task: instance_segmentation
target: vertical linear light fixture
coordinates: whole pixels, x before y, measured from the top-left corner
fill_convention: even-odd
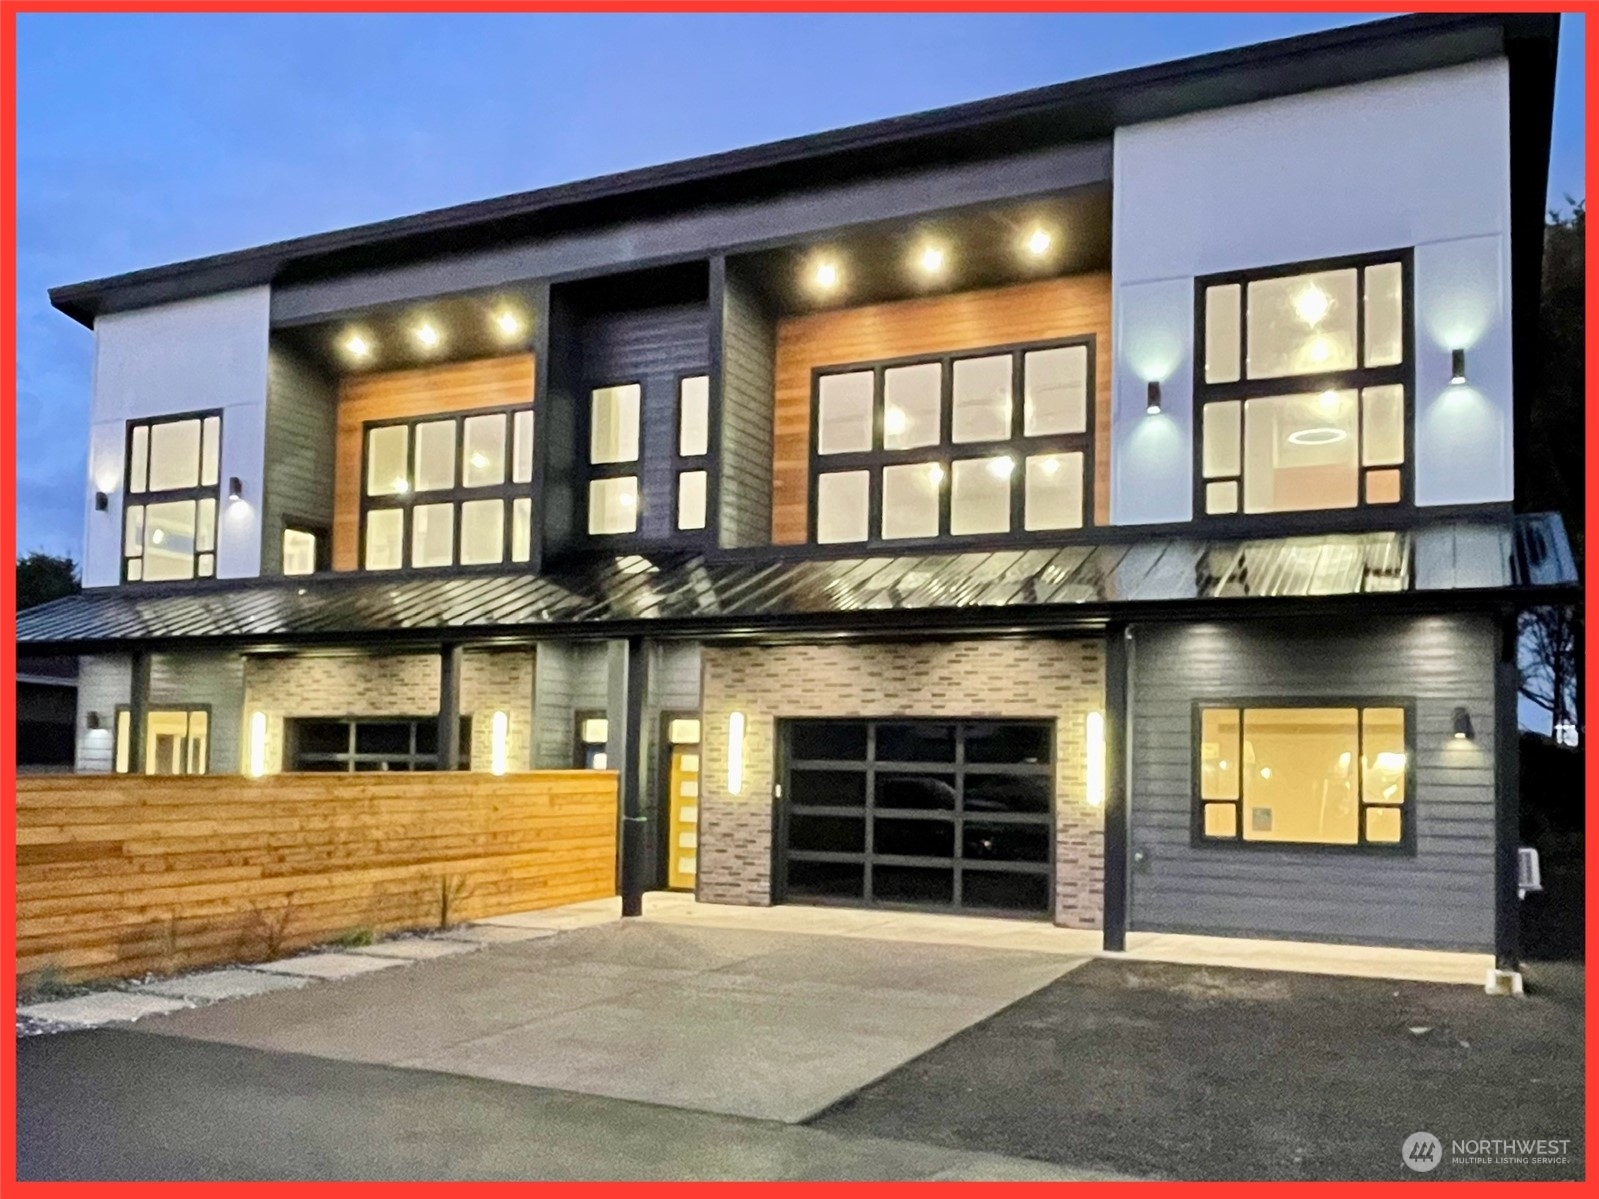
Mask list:
[[[1087,714],[1085,721],[1086,745],[1087,803],[1094,808],[1102,806],[1105,799],[1106,775],[1106,758],[1103,715],[1098,711],[1092,711]]]
[[[742,794],[743,787],[745,740],[745,715],[741,712],[736,711],[731,713],[728,719],[728,768],[727,787],[729,794],[737,796]]]
[[[504,711],[497,710],[492,715],[491,738],[491,773],[497,776],[506,774],[507,767],[508,714]]]
[[[249,773],[256,778],[263,777],[265,770],[267,731],[267,718],[265,712],[257,711],[252,714],[250,721],[249,748]]]

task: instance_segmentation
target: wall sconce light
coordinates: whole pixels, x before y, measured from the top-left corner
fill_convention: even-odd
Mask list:
[[[1147,398],[1146,415],[1160,414],[1161,410],[1161,398],[1162,394],[1160,381],[1152,380],[1147,383]]]
[[[243,498],[243,488],[242,479],[237,476],[230,476],[228,484],[228,498],[230,502],[236,502]]]
[[[267,718],[265,712],[257,711],[252,714],[250,721],[248,759],[250,776],[258,778],[264,775],[266,768]]]
[[[104,491],[97,490],[94,494],[94,510],[98,512],[104,512],[108,510],[109,504],[109,495]]]
[[[1450,381],[1452,385],[1464,384],[1467,380],[1466,371],[1466,353],[1464,348],[1456,348],[1451,350],[1451,376]]]
[[[1087,714],[1085,722],[1086,746],[1086,801],[1090,807],[1101,807],[1105,799],[1106,775],[1106,759],[1103,715],[1096,710]]]
[[[1453,737],[1457,740],[1474,740],[1474,729],[1468,709],[1462,705],[1454,708],[1452,721]]]
[[[745,715],[736,711],[730,714],[728,721],[728,766],[727,789],[730,795],[742,795],[743,785],[745,746]]]
[[[88,731],[102,731],[104,727],[102,715],[97,711],[92,710],[87,713],[86,717],[85,726]]]
[[[507,768],[508,714],[504,711],[495,711],[492,716],[491,737],[491,772],[495,775],[505,775]]]

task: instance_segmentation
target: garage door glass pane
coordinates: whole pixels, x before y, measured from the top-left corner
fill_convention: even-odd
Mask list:
[[[866,725],[860,722],[807,721],[795,724],[790,731],[790,748],[793,759],[829,760],[863,759],[866,754]]]
[[[901,724],[880,723],[877,727],[876,757],[879,761],[950,762],[955,761],[955,726],[951,724],[931,724],[918,722]]]
[[[962,874],[962,904],[968,908],[1029,912],[1048,911],[1050,907],[1049,880],[1046,874],[1027,874],[1006,872],[976,871],[968,869]]]
[[[969,774],[965,778],[964,807],[968,813],[1002,813],[1033,814],[1046,813],[1050,810],[1051,781],[1047,775]]]
[[[988,724],[984,725],[968,725],[965,736],[967,761],[975,763],[1048,763],[1051,759],[1051,730],[1047,725],[1027,724]]]
[[[864,865],[857,864],[795,860],[789,862],[787,879],[789,897],[859,899],[864,897]]]
[[[953,904],[953,874],[946,869],[878,865],[873,868],[873,894],[875,899],[882,902],[947,906]]]
[[[794,770],[790,776],[789,800],[792,804],[801,806],[864,807],[866,791],[866,775],[864,771],[838,771]]]
[[[949,858],[954,854],[954,823],[940,819],[879,819],[874,822],[874,852],[880,855]]]
[[[796,814],[790,818],[789,839],[791,848],[795,850],[845,853],[849,852],[858,853],[864,851],[864,821],[858,818],[803,815]]]
[[[952,811],[956,806],[958,794],[954,777],[922,774],[905,775],[887,774],[879,772],[876,777],[875,805],[880,808],[934,810]]]
[[[968,820],[963,824],[961,857],[965,860],[1048,863],[1050,859],[1051,831],[1046,824],[1036,823],[983,822]]]

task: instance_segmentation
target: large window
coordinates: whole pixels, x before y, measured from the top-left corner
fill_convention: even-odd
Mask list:
[[[1198,345],[1204,349],[1196,373],[1198,439],[1197,510],[1212,517],[1376,507],[1407,502],[1411,493],[1407,443],[1413,371],[1409,325],[1410,255],[1404,252],[1209,277],[1198,282]]]
[[[589,479],[587,501],[587,525],[590,535],[636,534],[639,526],[640,480],[639,472],[642,386],[637,382],[597,388],[591,392],[589,411]]]
[[[1413,840],[1409,810],[1413,753],[1409,733],[1414,724],[1408,704],[1400,701],[1364,701],[1345,704],[1307,703],[1275,699],[1255,704],[1197,705],[1194,834],[1200,842],[1386,848],[1407,848]]]
[[[888,542],[1077,529],[1087,523],[1092,474],[1092,337],[1073,340],[821,370],[814,375],[812,458],[812,540],[819,543]]]
[[[293,719],[287,722],[286,737],[288,750],[286,757],[294,771],[345,772],[428,771],[439,769],[437,717],[381,717],[352,719]],[[461,717],[459,737],[460,754],[456,769],[467,769],[470,750],[470,717]]]
[[[366,570],[488,565],[529,561],[531,541],[531,484],[533,460],[533,414],[530,406],[368,424],[366,428],[362,512],[362,563]]]
[[[208,706],[190,709],[149,709],[145,715],[144,773],[148,774],[171,775],[207,774],[210,712]],[[120,704],[116,710],[116,723],[114,749],[114,768],[116,773],[126,773],[130,770],[131,746],[131,708]]]
[[[172,581],[214,576],[220,460],[221,413],[200,414],[129,424],[123,547],[123,578],[128,581]]]

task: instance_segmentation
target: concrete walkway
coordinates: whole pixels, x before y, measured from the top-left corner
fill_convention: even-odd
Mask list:
[[[660,892],[646,894],[643,920],[708,928],[795,933],[1012,950],[1079,958],[1105,956],[1109,959],[1482,986],[1494,959],[1491,954],[1264,939],[1141,932],[1129,932],[1125,953],[1103,955],[1100,931],[1060,928],[1045,923],[929,913],[790,905],[747,907],[698,903],[687,894]],[[500,918],[534,927],[568,927],[620,918],[620,901],[614,897],[558,910]]]
[[[621,922],[594,904],[581,910],[533,913],[486,926],[527,931],[535,919],[565,926],[559,935],[489,945],[476,952],[350,977],[334,985],[313,985],[142,1019],[138,1030],[279,1052],[427,1070],[766,1120],[801,1122],[932,1047],[1056,979],[1086,958],[899,938],[891,940],[700,927],[660,920]]]

